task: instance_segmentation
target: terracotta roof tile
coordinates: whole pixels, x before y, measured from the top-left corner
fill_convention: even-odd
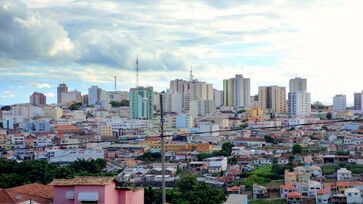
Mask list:
[[[289,198],[301,198],[301,194],[297,192],[289,192],[287,196]]]
[[[34,184],[29,184],[21,186],[10,188],[4,190],[11,199],[13,204],[14,203],[15,203],[27,201],[31,199],[36,202],[39,203],[52,203],[53,201],[53,187],[51,186],[41,184],[37,183],[32,183]],[[3,196],[0,197],[1,199],[0,203],[6,203],[3,201],[3,197],[5,200],[4,194],[3,192]]]

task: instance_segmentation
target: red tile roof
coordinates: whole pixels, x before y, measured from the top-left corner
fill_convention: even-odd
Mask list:
[[[5,189],[1,189],[0,192],[0,203],[17,203],[27,201],[31,199],[35,202],[40,203],[53,203],[53,187],[51,186],[41,184],[37,183],[32,183],[34,184],[29,184],[21,186]]]
[[[289,198],[301,198],[301,194],[297,192],[289,192],[287,196]]]
[[[292,185],[290,184],[286,184],[284,185],[280,185],[281,190],[282,189],[293,190],[296,188]]]

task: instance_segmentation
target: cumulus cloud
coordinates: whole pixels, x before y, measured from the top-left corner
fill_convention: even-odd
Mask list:
[[[46,97],[50,98],[54,98],[55,96],[55,94],[51,92],[47,92],[49,93],[45,93]]]
[[[46,83],[33,83],[32,86],[34,88],[49,88],[52,86],[50,84]]]
[[[14,98],[14,94],[10,91],[6,90],[8,91],[3,91],[1,97],[4,98]]]
[[[14,59],[22,61],[30,60],[33,61],[44,61],[61,59],[62,60],[66,60],[75,56],[75,46],[70,39],[67,32],[54,20],[44,18],[40,18],[27,8],[26,5],[17,0],[0,0],[0,58],[12,60]]]
[[[340,84],[328,83],[322,87],[323,80],[338,81],[342,78],[353,78],[357,82],[356,86],[363,86],[358,74],[350,75],[363,66],[359,56],[362,49],[362,30],[358,20],[362,18],[360,10],[362,3],[357,0],[313,1],[267,0],[240,0],[222,1],[202,0],[190,2],[180,1],[110,0],[100,2],[99,0],[82,1],[62,0],[34,0],[20,1],[0,0],[0,79],[18,85],[31,84],[35,81],[53,85],[52,79],[58,82],[77,81],[96,84],[100,83],[107,84],[112,83],[112,76],[117,75],[123,87],[132,86],[134,82],[135,59],[139,56],[140,77],[145,85],[154,85],[156,90],[167,87],[171,78],[187,78],[189,66],[193,65],[195,74],[199,79],[211,81],[216,87],[221,88],[223,78],[227,78],[239,73],[252,78],[252,93],[256,93],[258,85],[269,85],[274,84],[287,86],[289,77],[299,76],[308,77],[310,91],[317,94],[313,95],[313,99],[328,101],[337,89],[348,94],[356,88],[348,83]],[[346,72],[341,73],[342,66]]]

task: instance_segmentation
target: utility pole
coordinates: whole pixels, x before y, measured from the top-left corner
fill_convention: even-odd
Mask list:
[[[160,95],[160,106],[161,124],[161,131],[160,135],[161,139],[161,149],[162,167],[162,204],[165,204],[166,202],[166,197],[165,180],[165,159],[164,142],[164,126],[163,109],[163,96],[164,92],[161,92]]]
[[[115,93],[117,89],[117,78],[118,77],[114,76],[114,89]]]
[[[137,56],[136,63],[136,89],[139,85],[139,63],[138,58]]]

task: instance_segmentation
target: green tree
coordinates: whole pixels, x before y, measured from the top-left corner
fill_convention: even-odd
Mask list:
[[[121,102],[117,101],[111,101],[110,103],[113,108],[116,108],[121,106]]]
[[[170,203],[177,204],[219,204],[223,203],[226,199],[225,194],[223,188],[216,188],[204,183],[199,183],[194,176],[182,176],[176,183],[174,189],[166,191],[166,201]],[[161,190],[157,189],[153,189],[150,187],[145,187],[145,204],[156,204],[161,203]]]
[[[1,109],[3,111],[9,111],[11,108],[11,106],[2,106]]]
[[[125,99],[121,101],[121,106],[129,106],[129,100]]]
[[[274,137],[273,139],[271,136],[267,135],[263,137],[265,138],[264,139],[266,143],[275,143]]]
[[[70,164],[65,166],[61,166],[54,164],[48,164],[48,161],[32,160],[18,162],[11,160],[0,159],[0,188],[8,188],[35,182],[46,184],[50,183],[54,178],[72,178],[75,176],[82,176],[86,175],[91,176],[114,175],[111,172],[111,174],[103,172],[103,170],[106,166],[106,161],[102,159],[90,160],[78,160]]]
[[[156,162],[161,161],[161,153],[159,152],[148,152],[144,153],[144,154],[137,157],[135,158],[138,160],[140,160],[150,162]]]
[[[227,142],[222,145],[222,149],[220,153],[223,157],[222,153],[223,154],[225,154],[225,156],[231,156],[232,151],[232,147],[234,146],[231,142]]]
[[[332,113],[330,112],[328,112],[326,116],[328,120],[332,120]]]
[[[79,103],[74,103],[69,106],[68,109],[71,110],[80,110],[82,106],[82,103],[78,102]]]
[[[86,119],[93,117],[95,116],[89,111],[87,111],[86,115]]]
[[[292,148],[292,154],[301,154],[303,150],[302,146],[298,144],[294,144]]]

